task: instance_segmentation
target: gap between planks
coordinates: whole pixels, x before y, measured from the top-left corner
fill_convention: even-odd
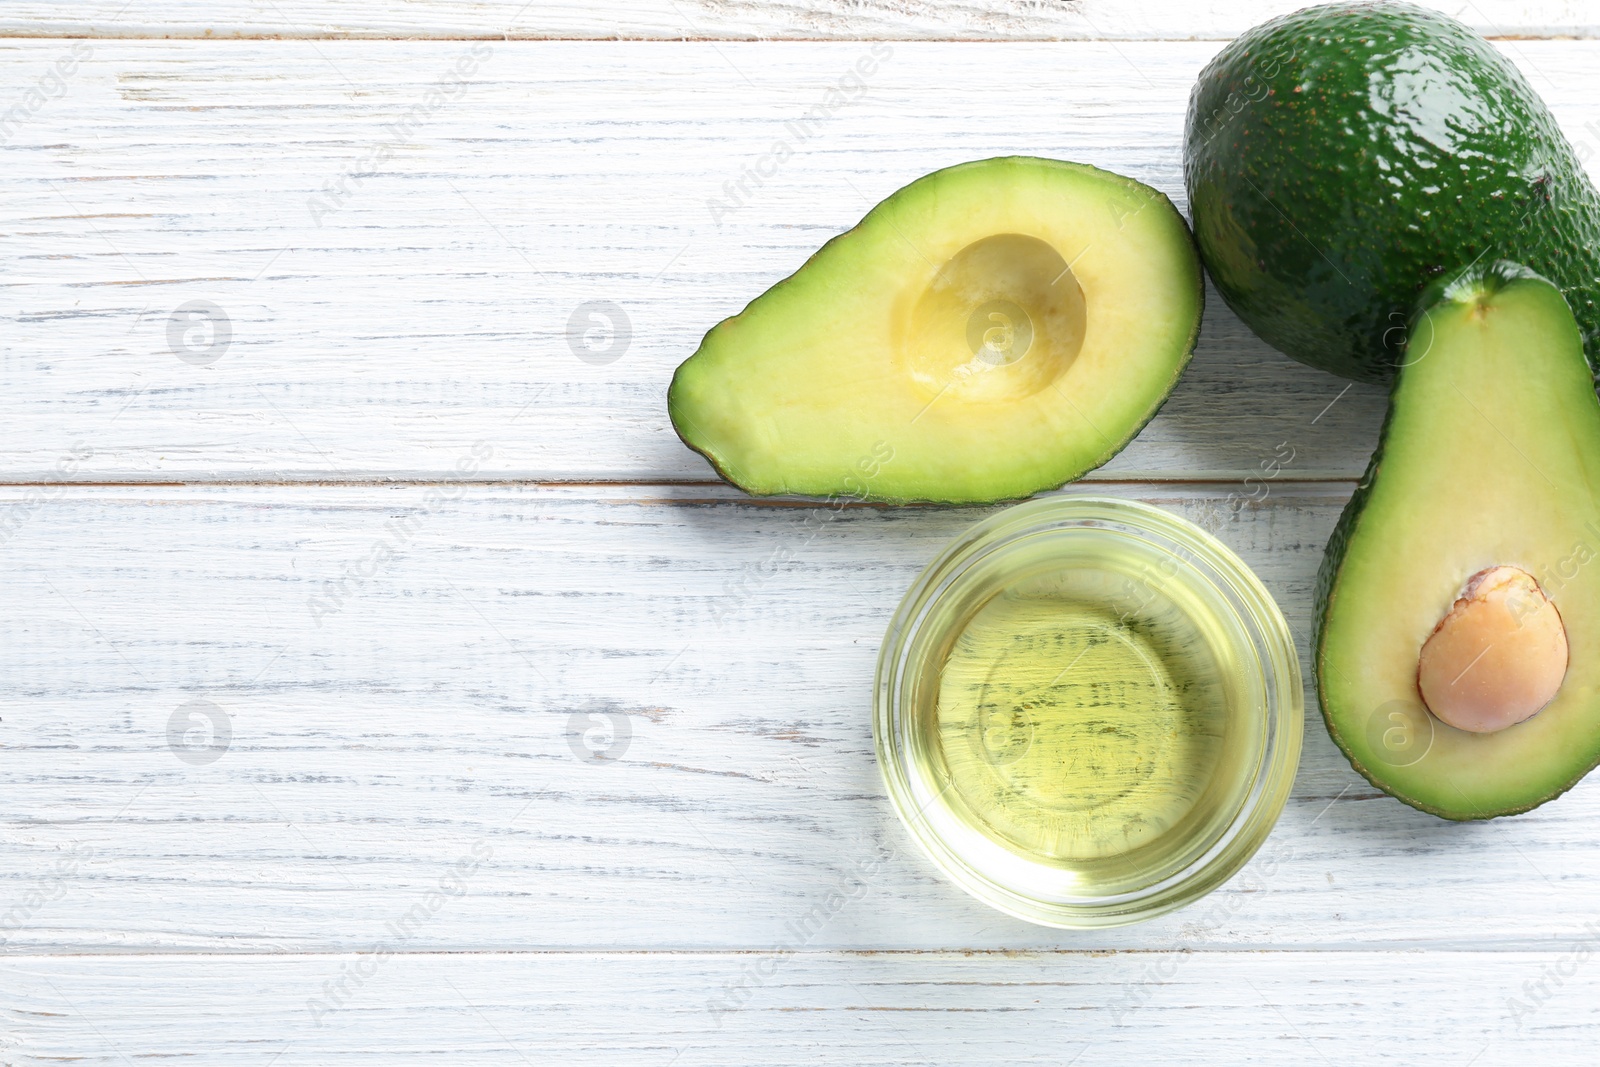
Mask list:
[[[120,33],[71,30],[0,30],[0,40],[100,40],[124,42],[146,40],[212,42],[229,41],[254,42],[281,41],[291,42],[338,41],[429,43],[472,42],[632,42],[700,44],[753,43],[776,45],[833,44],[861,41],[883,41],[896,44],[1103,44],[1222,43],[1235,39],[1235,34],[1121,37],[1101,36],[1016,36],[1012,37],[877,35],[854,37],[824,36],[745,36],[618,34],[393,34],[349,32],[308,32],[300,34],[167,32],[149,28]],[[1489,42],[1590,41],[1595,36],[1578,33],[1479,34]]]
[[[447,485],[469,488],[719,488],[739,492],[735,487],[719,479],[623,478],[585,478],[569,479],[533,476],[460,479],[440,477],[436,474],[399,476],[373,473],[342,478],[314,477],[242,478],[194,478],[61,480],[0,478],[0,488],[134,488],[240,487],[245,488],[304,487],[336,488],[353,487],[425,487]],[[1212,487],[1237,484],[1243,480],[1238,475],[1182,472],[1167,476],[1156,474],[1138,477],[1088,477],[1039,491],[1038,496],[1074,485],[1095,485],[1108,487],[1183,486]],[[794,506],[838,504],[829,498],[782,495],[766,496],[743,494],[743,503]],[[1344,474],[1311,474],[1274,480],[1278,485],[1307,484],[1356,484],[1360,479]],[[933,502],[889,505],[879,501],[848,501],[845,506],[964,506]],[[969,505],[979,507],[1020,501],[1027,497]]]
[[[1569,952],[1572,941],[1546,938],[1488,943],[1465,940],[1433,940],[1410,942],[1384,940],[1294,944],[1212,944],[1176,939],[1170,943],[1133,947],[1051,948],[965,948],[957,947],[858,949],[834,948],[788,948],[787,955],[815,961],[882,959],[901,960],[959,958],[963,959],[1048,960],[1183,955],[1221,959],[1228,957],[1447,953],[1487,956]],[[773,955],[772,945],[743,948],[689,947],[625,947],[605,946],[495,949],[438,947],[415,949],[393,948],[390,954],[405,958],[468,957],[517,960],[546,958],[577,959],[633,958],[732,959]],[[154,961],[190,962],[210,957],[233,960],[292,960],[338,959],[363,952],[365,945],[343,951],[320,949],[263,951],[258,948],[153,948],[141,947],[12,952],[0,954],[0,963],[78,959],[135,959]]]

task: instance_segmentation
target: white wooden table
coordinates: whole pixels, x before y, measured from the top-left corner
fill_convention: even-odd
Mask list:
[[[1532,814],[1482,825],[1448,825],[1377,794],[1347,767],[1311,710],[1299,780],[1275,835],[1248,869],[1203,904],[1137,928],[1079,934],[1026,926],[968,900],[915,851],[886,802],[870,744],[870,676],[886,618],[921,565],[984,510],[850,508],[821,516],[800,502],[753,502],[723,485],[670,432],[663,391],[698,337],[907,180],[956,161],[1018,151],[1087,161],[1139,177],[1183,202],[1179,146],[1188,87],[1222,39],[1293,3],[798,0],[784,5],[658,0],[545,8],[515,0],[12,0],[0,14],[4,333],[0,373],[0,756],[0,1063],[407,1064],[1221,1063],[1589,1064],[1600,1036],[1600,778]],[[1122,456],[1077,488],[1153,501],[1208,526],[1260,571],[1304,645],[1313,577],[1327,535],[1375,440],[1385,397],[1289,362],[1254,339],[1211,293],[1199,353],[1167,407]],[[1499,37],[1600,171],[1600,10],[1577,2],[1477,0],[1440,5]],[[765,184],[731,212],[709,204],[833,87],[846,98]],[[1225,499],[1284,444],[1295,457],[1263,501],[1232,515]],[[858,86],[846,74],[874,46],[883,62]]]

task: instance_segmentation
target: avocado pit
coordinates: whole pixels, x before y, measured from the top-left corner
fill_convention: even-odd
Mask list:
[[[1452,727],[1476,733],[1493,733],[1530,718],[1550,702],[1562,686],[1569,659],[1568,638],[1559,612],[1531,574],[1515,566],[1494,566],[1475,573],[1423,646],[1419,655],[1418,688],[1431,714]]]

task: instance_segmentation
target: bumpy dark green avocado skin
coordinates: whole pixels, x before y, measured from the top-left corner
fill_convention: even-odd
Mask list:
[[[1361,381],[1391,381],[1412,308],[1426,283],[1480,260],[1515,259],[1550,279],[1561,289],[1578,320],[1591,366],[1600,365],[1600,198],[1543,102],[1514,65],[1490,44],[1453,19],[1402,3],[1336,4],[1310,8],[1261,24],[1227,45],[1203,71],[1190,97],[1184,161],[1195,234],[1205,265],[1228,305],[1265,341],[1301,362]]]

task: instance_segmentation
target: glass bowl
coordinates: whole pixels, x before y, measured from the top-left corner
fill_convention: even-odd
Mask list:
[[[1060,495],[1015,505],[976,524],[941,553],[911,586],[892,620],[877,664],[874,727],[876,750],[891,801],[919,846],[958,886],[1005,913],[1048,926],[1093,929],[1142,921],[1192,902],[1233,876],[1263,843],[1284,806],[1297,767],[1303,731],[1303,691],[1298,659],[1287,625],[1269,593],[1236,554],[1195,525],[1147,504],[1105,497]]]

